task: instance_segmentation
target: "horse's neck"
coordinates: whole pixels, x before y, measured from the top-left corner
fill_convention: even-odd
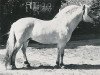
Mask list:
[[[77,27],[78,23],[82,20],[82,14],[83,16],[82,11],[83,10],[77,9],[77,11],[76,11],[71,14],[65,14],[65,16],[59,17],[56,18],[51,21],[55,24],[58,24],[60,26],[65,26],[69,28],[69,30],[70,28],[73,33],[73,30]]]
[[[82,15],[83,17],[82,11],[78,13],[76,13],[76,15],[71,18],[69,23],[68,26],[72,31],[73,32],[75,28],[76,28],[80,21],[82,21]]]
[[[66,13],[70,11],[71,9],[72,11],[74,7],[74,9],[80,6],[75,5],[71,5],[66,7],[60,11],[59,10],[59,14],[58,12],[57,15],[53,18],[56,18],[62,16]]]

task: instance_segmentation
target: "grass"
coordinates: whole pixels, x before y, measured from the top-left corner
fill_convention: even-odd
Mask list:
[[[0,50],[0,75],[57,75],[55,74],[60,75],[100,75],[100,43],[99,41],[100,39],[95,39],[93,40],[74,41],[70,41],[67,45],[65,49],[64,64],[65,64],[64,69],[57,69],[55,66],[54,68],[57,55],[57,50],[55,45],[48,45],[34,44],[30,44],[28,48],[27,49],[27,56],[30,63],[32,67],[33,68],[22,68],[23,66],[24,58],[23,60],[23,55],[20,49],[20,51],[19,51],[17,55],[16,64],[18,68],[17,70],[7,70],[6,72],[4,65],[3,59],[5,55],[5,47],[2,47]]]

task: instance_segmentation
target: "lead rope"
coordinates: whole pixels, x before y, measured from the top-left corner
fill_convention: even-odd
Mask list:
[[[83,18],[83,14],[84,16],[86,6],[84,5],[82,9],[83,11],[82,20]]]

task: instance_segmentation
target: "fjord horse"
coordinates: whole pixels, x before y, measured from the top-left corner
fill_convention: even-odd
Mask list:
[[[7,48],[6,58],[5,56],[6,61],[5,65],[7,69],[14,69],[16,68],[15,61],[16,55],[20,48],[21,48],[25,59],[26,60],[25,63],[29,68],[30,66],[30,65],[27,58],[26,53],[26,49],[28,45],[29,39],[30,37],[33,41],[34,40],[43,44],[57,44],[58,53],[57,56],[56,64],[61,67],[62,66],[63,66],[64,47],[65,48],[67,42],[70,40],[72,33],[75,29],[79,23],[79,22],[83,20],[83,21],[88,22],[93,22],[93,20],[90,16],[89,18],[88,12],[89,6],[86,5],[82,6],[73,5],[66,7],[59,12],[52,20],[46,21],[30,17],[22,18],[13,23],[10,30],[9,35],[9,37],[7,42],[7,46],[6,50]]]

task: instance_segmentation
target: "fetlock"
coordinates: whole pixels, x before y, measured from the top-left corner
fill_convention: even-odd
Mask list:
[[[24,67],[30,68],[31,67],[28,61],[25,61],[24,63]]]

